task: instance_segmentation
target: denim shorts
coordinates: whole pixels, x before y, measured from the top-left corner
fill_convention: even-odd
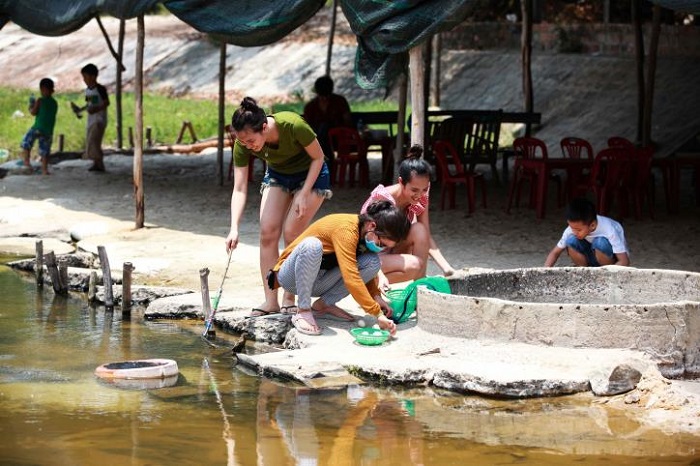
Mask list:
[[[598,237],[594,238],[592,243],[590,243],[586,240],[580,240],[573,235],[566,240],[566,246],[584,255],[586,258],[588,265],[594,267],[599,267],[600,265],[596,257],[595,251],[597,250],[611,258],[615,257],[611,243],[606,237]]]
[[[41,157],[48,157],[50,153],[52,141],[52,136],[48,136],[44,135],[37,130],[32,127],[25,135],[22,140],[20,147],[25,150],[31,150],[32,146],[33,146],[35,141],[38,140],[38,152]]]
[[[275,171],[268,166],[262,181],[260,192],[262,193],[267,187],[278,187],[288,193],[293,194],[302,188],[306,179],[308,171],[299,172],[294,174],[283,174]],[[313,186],[313,191],[326,199],[332,198],[332,192],[330,188],[330,173],[327,164],[324,162],[321,170]]]

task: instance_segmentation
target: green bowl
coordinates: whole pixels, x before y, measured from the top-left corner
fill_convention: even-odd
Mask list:
[[[389,339],[390,333],[389,331],[385,330],[370,328],[355,328],[350,330],[350,332],[358,343],[362,345],[380,345]]]

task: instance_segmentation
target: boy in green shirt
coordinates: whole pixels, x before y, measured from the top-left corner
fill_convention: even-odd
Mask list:
[[[48,78],[43,78],[40,82],[40,87],[41,97],[33,102],[29,109],[30,113],[36,117],[33,125],[24,136],[20,145],[23,150],[24,166],[31,169],[30,158],[30,152],[35,141],[38,140],[38,150],[41,158],[42,172],[45,175],[49,175],[48,166],[48,158],[50,153],[53,133],[58,108],[56,100],[52,96],[54,89],[54,82]]]

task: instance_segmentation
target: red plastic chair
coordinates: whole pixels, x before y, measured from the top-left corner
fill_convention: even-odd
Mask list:
[[[652,172],[653,154],[654,152],[653,147],[649,147],[638,148],[634,150],[634,154],[631,160],[633,165],[632,176],[629,189],[636,219],[641,219],[642,215],[642,208],[645,201],[649,212],[650,218],[654,219],[655,189],[655,181]]]
[[[635,218],[640,219],[642,216],[642,207],[646,200],[651,219],[654,217],[653,207],[655,200],[654,192],[655,190],[655,180],[652,173],[653,151],[653,147],[637,148],[635,144],[624,137],[615,136],[609,138],[607,142],[609,147],[613,147],[626,150],[630,159],[629,175],[627,179],[628,186],[627,187],[634,209]]]
[[[355,172],[356,166],[359,166],[359,181],[361,186],[365,187],[369,187],[369,165],[367,157],[367,147],[360,134],[356,129],[344,127],[338,127],[328,130],[328,136],[329,142],[334,155],[334,164],[333,183],[341,187],[344,186],[345,176],[348,171],[349,185],[354,187],[355,179]]]
[[[592,161],[594,158],[594,154],[592,146],[588,141],[582,138],[574,137],[565,137],[560,141],[560,145],[563,157],[575,159],[587,159]],[[589,169],[570,169],[567,171],[566,190],[569,199],[575,198],[574,191],[576,186],[580,185],[583,180],[590,175]]]
[[[591,175],[586,184],[585,190],[594,192],[598,211],[602,215],[608,215],[613,201],[617,197],[621,218],[626,214],[632,176],[629,151],[619,147],[608,147],[600,151],[595,158]]]
[[[225,132],[228,136],[229,143],[231,150],[231,157],[228,170],[228,175],[227,179],[230,181],[232,180],[233,172],[233,153],[235,141],[235,137],[233,133],[232,129],[230,125],[225,125]],[[263,164],[263,171],[267,170],[266,169],[266,162],[263,160],[256,157],[251,156],[249,161],[248,182],[253,181],[254,176],[254,168],[255,160],[260,160]]]
[[[612,147],[628,149],[635,149],[635,145],[631,141],[626,138],[618,136],[613,136],[608,139],[607,143],[608,147]]]
[[[443,140],[437,140],[433,142],[433,152],[439,172],[439,177],[441,185],[441,209],[444,210],[446,194],[449,194],[450,200],[450,208],[455,208],[455,193],[457,184],[465,184],[467,189],[468,209],[468,214],[471,215],[475,210],[475,180],[479,180],[481,184],[482,196],[482,206],[486,209],[486,188],[482,174],[477,172],[466,170],[461,161],[455,148],[450,142]]]
[[[560,142],[562,153],[564,157],[581,159],[579,158],[586,158],[592,160],[594,159],[594,155],[592,145],[587,140],[576,137],[565,137]]]
[[[548,152],[545,142],[533,137],[521,137],[514,140],[513,149],[515,153],[514,174],[510,187],[506,212],[510,212],[514,195],[517,208],[519,204],[522,185],[524,181],[530,182],[530,207],[542,211],[540,204],[544,202],[547,192],[538,192],[538,176],[544,176],[548,172],[547,168]],[[549,178],[557,183],[557,197],[559,206],[563,205],[563,194],[560,176],[552,173]]]

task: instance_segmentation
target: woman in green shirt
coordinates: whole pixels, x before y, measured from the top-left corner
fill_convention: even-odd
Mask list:
[[[260,265],[263,284],[267,273],[277,262],[279,255],[279,241],[282,236],[286,247],[308,226],[325,199],[329,199],[332,195],[330,188],[330,174],[324,159],[324,154],[313,130],[298,114],[291,112],[281,112],[267,116],[252,97],[246,97],[233,115],[231,125],[236,137],[233,149],[234,173],[234,185],[231,202],[231,228],[226,240],[227,250],[235,249],[239,240],[239,227],[247,198],[249,161],[251,157],[258,157],[268,164],[261,188],[262,198],[260,208]],[[295,295],[285,292],[280,308],[277,291],[264,286],[265,302],[253,310],[251,316],[256,317],[283,311],[292,314],[296,312]]]

